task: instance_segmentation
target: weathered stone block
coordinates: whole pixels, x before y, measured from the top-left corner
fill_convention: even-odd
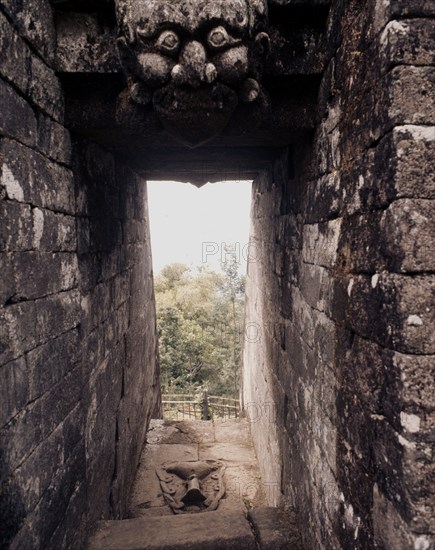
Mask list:
[[[0,230],[0,250],[5,251],[24,251],[33,249],[33,232],[32,215],[30,206],[25,204],[9,200],[2,200],[0,203],[0,217],[1,221]],[[9,187],[9,193],[13,196],[13,190]]]
[[[33,103],[54,118],[59,119],[63,112],[63,99],[60,85],[53,71],[36,56],[31,51],[23,41],[16,33],[4,16],[0,14],[0,34],[1,38],[0,47],[0,53],[5,62],[2,66],[1,75],[20,89],[22,93]]]
[[[77,326],[80,320],[80,299],[78,290],[71,290],[66,292],[62,292],[58,294],[37,300],[35,301],[36,315],[36,328],[39,341],[47,340],[57,336]]]
[[[93,312],[95,325],[104,323],[107,320],[114,308],[113,297],[113,288],[112,281],[104,282],[97,285],[94,290],[94,310]]]
[[[101,268],[98,256],[92,252],[88,254],[82,254],[78,256],[79,276],[79,286],[82,293],[86,294],[94,288],[101,279]]]
[[[25,352],[35,347],[37,339],[36,318],[35,306],[34,302],[25,302],[17,304],[9,305],[0,311],[0,363],[2,364],[19,357]]]
[[[29,380],[30,395],[31,401],[39,397],[62,379],[64,375],[76,365],[80,358],[78,330],[73,330],[54,339],[30,351],[26,356]]]
[[[303,229],[303,242],[302,257],[304,262],[330,268],[335,265],[339,237],[340,233],[341,219],[331,221],[321,224],[306,225]]]
[[[115,441],[115,424],[112,420],[114,411],[110,410],[101,410],[97,412],[93,422],[98,421],[98,426],[94,423],[90,423],[88,418],[86,430],[90,439],[86,439],[86,451],[91,460],[88,460],[86,466],[87,471],[86,480],[88,491],[90,490],[100,504],[98,509],[88,501],[87,517],[93,523],[102,517],[109,518],[110,514],[109,502],[112,482],[109,478],[109,472],[114,472],[115,464],[115,454],[112,449]]]
[[[435,254],[435,227],[433,223],[435,216],[435,204],[429,200],[422,200],[403,199],[394,202],[383,214],[380,226],[381,248],[387,259],[387,267],[391,270],[405,272],[432,271]]]
[[[384,29],[379,38],[380,42],[381,54],[385,69],[397,64],[408,65],[435,65],[435,56],[434,52],[435,44],[435,23],[430,19],[403,19],[390,21]]]
[[[23,42],[17,35],[12,27],[4,15],[0,12],[0,57],[2,60],[0,71],[2,77],[11,82],[24,93],[26,92],[28,79],[27,64],[28,66],[29,54],[28,49]]]
[[[148,281],[146,270],[149,268],[145,264],[145,262],[140,262],[134,266],[131,272],[130,288],[132,299],[130,302],[130,324],[132,324],[138,320],[144,319],[144,317],[148,301],[146,290],[146,285]]]
[[[129,291],[130,285],[130,273],[127,271],[123,271],[116,275],[114,283],[114,301],[115,307],[119,307],[119,306],[127,301],[130,293]]]
[[[394,365],[397,369],[401,383],[400,396],[404,407],[408,412],[417,411],[421,408],[430,412],[435,411],[435,402],[431,385],[434,379],[435,373],[435,363],[432,356],[419,355],[407,355],[395,353],[392,359]]]
[[[367,151],[362,152],[360,157],[357,161],[352,161],[348,169],[342,171],[340,175],[340,207],[347,219],[347,223],[352,222],[351,216],[361,213],[373,214],[378,210],[385,208],[389,202],[385,187],[379,179],[374,170],[374,161],[376,148],[372,148]]]
[[[352,335],[345,331],[339,331],[336,351],[337,355],[337,377],[339,381],[340,399],[342,406],[358,407],[374,414],[381,414],[388,418],[390,422],[397,422],[396,413],[400,398],[400,384],[397,371],[392,364],[392,352],[369,340]],[[384,399],[386,393],[390,393],[390,399]]]
[[[366,74],[366,81],[367,90],[361,91],[356,98],[348,98],[349,106],[349,111],[338,132],[341,142],[346,144],[347,151],[343,153],[343,145],[340,146],[342,160],[346,158],[353,159],[357,148],[361,154],[370,147],[372,143],[380,139],[395,126],[402,125],[435,125],[435,108],[431,99],[435,92],[435,71],[432,67],[406,66],[396,66],[381,79],[378,75]],[[356,129],[360,135],[357,142],[352,139]],[[368,87],[369,79],[374,79],[374,86]]]
[[[105,351],[104,346],[104,337],[102,328],[98,328],[87,334],[86,332],[83,339],[82,356],[88,358],[84,367],[84,375],[87,376],[91,373],[94,368],[103,361]]]
[[[92,13],[81,13],[67,12],[58,14],[56,20],[57,41],[56,58],[55,64],[58,72],[73,73],[116,73],[121,71],[116,45],[116,34],[113,24],[109,26],[109,21],[104,22],[102,17]]]
[[[300,277],[300,286],[301,292],[308,304],[313,308],[324,311],[325,307],[325,300],[328,300],[329,296],[329,284],[330,274],[324,267],[307,264],[303,264],[301,268]]]
[[[430,17],[435,15],[435,9],[431,0],[416,0],[412,1],[406,0],[386,0],[381,3],[376,3],[376,12],[375,23],[378,31],[382,29],[388,22],[391,19],[416,16],[419,17]]]
[[[15,361],[12,361],[0,367],[0,393],[1,397],[0,422],[0,427],[10,420],[15,415],[26,405],[29,397],[29,387],[26,363],[23,357]]]
[[[31,203],[32,205],[66,213],[74,213],[75,205],[73,175],[71,171],[47,159],[38,153],[14,141],[5,139],[0,142],[0,154],[4,158],[2,179],[3,185],[10,188],[14,198],[19,201]]]
[[[373,527],[376,540],[380,541],[385,547],[397,548],[397,550],[406,550],[410,548],[430,548],[434,541],[432,536],[424,534],[411,534],[406,522],[401,516],[394,505],[382,492],[376,483],[373,488]]]
[[[10,422],[3,427],[0,431],[5,459],[0,466],[0,479],[3,481],[7,479],[33,450],[38,446],[43,439],[42,430],[42,408],[40,399],[28,406],[18,414],[13,417]]]
[[[125,241],[129,244],[143,242],[145,232],[144,229],[144,225],[143,221],[139,221],[135,219],[128,219],[124,221],[122,226],[124,230],[123,235]]]
[[[435,162],[435,126],[428,127],[412,125],[395,127],[380,143],[376,150],[375,159],[375,174],[378,185],[384,187],[390,200],[402,197],[425,198],[435,198],[435,172],[426,170],[427,165]]]
[[[14,254],[15,266],[15,281],[17,298],[21,300],[26,300],[40,298],[47,295],[68,290],[77,285],[77,258],[75,254],[68,253],[22,252]]]
[[[15,294],[14,267],[10,253],[0,253],[0,272],[2,273],[3,281],[0,287],[0,306],[2,307],[8,303]]]
[[[107,281],[113,278],[120,270],[120,252],[119,247],[115,247],[110,252],[102,254],[101,261],[101,275],[103,281]]]
[[[52,9],[49,0],[29,0],[24,3],[15,2],[15,0],[1,0],[0,4],[8,15],[13,19],[17,26],[20,35],[26,39],[39,53],[44,58],[50,60],[53,56],[55,45],[55,31],[53,21]]]
[[[85,476],[86,466],[86,460],[84,446],[79,444],[74,450],[74,453],[53,478],[45,494],[31,515],[29,515],[28,520],[24,527],[20,532],[14,542],[19,546],[25,546],[30,541],[31,545],[36,548],[43,547],[50,547],[50,541],[55,531],[59,524],[59,517],[64,518],[68,505],[76,490],[80,488],[82,481]],[[75,538],[71,539],[75,542]],[[78,531],[80,534],[80,527]]]
[[[45,63],[35,56],[31,56],[30,61],[30,75],[27,93],[30,101],[55,120],[61,122],[63,118],[64,103],[63,94],[59,80],[52,69],[48,67]]]
[[[326,60],[326,44],[324,34],[317,29],[313,28],[295,29],[293,33],[289,34],[280,33],[278,28],[272,26],[270,30],[270,34],[272,50],[266,69],[266,74],[272,75],[313,74],[318,74],[323,71]]]
[[[386,261],[381,252],[382,242],[380,238],[381,233],[380,226],[382,218],[382,212],[372,212],[374,213],[352,216],[344,219],[342,224],[338,250],[338,258],[337,263],[344,272],[353,273],[364,273],[380,271],[385,268]]]
[[[417,353],[430,354],[435,352],[435,341],[433,337],[435,328],[434,291],[435,280],[433,276],[423,276],[410,277],[393,279],[394,290],[397,297],[398,311],[402,322],[401,333],[397,334],[397,339],[401,344],[397,351],[407,351]]]
[[[397,67],[392,70],[388,78],[387,89],[389,89],[389,97],[390,103],[388,107],[388,116],[390,123],[394,125],[405,124],[410,124],[435,125],[435,106],[432,99],[435,94],[435,68],[431,67],[418,67],[406,66],[404,67]]]
[[[37,146],[42,153],[53,160],[67,165],[71,165],[71,157],[72,153],[71,146],[71,140],[69,132],[61,125],[42,113],[38,113],[38,135]]]
[[[422,436],[402,430],[396,431],[379,416],[377,422],[378,426],[374,449],[375,469],[383,475],[378,477],[379,486],[405,521],[409,522],[412,529],[418,532],[427,532],[433,530],[433,493],[429,479],[433,476],[433,466],[428,458],[430,451],[430,446],[419,440]]]
[[[62,550],[67,550],[73,540],[78,548],[84,548],[86,544],[86,517],[85,513],[86,507],[86,494],[84,478],[84,471],[77,471],[81,476],[80,481],[76,481],[73,494],[72,494],[63,518],[61,522],[57,527],[50,540],[50,545],[54,548]]]
[[[67,461],[73,455],[76,449],[77,445],[83,445],[85,425],[85,411],[84,411],[80,401],[76,406],[60,425],[62,429],[63,439],[62,438],[63,455]]]
[[[106,349],[113,350],[115,345],[119,340],[119,336],[117,332],[118,325],[117,320],[117,312],[115,311],[108,317],[104,324],[104,338]]]
[[[76,232],[76,221],[74,217],[55,213],[49,210],[34,208],[32,211],[33,216],[34,238],[34,248],[37,250],[50,252],[75,252],[77,247]]]
[[[81,367],[77,366],[45,393],[41,399],[42,419],[42,432],[44,437],[48,437],[51,432],[55,429],[80,402],[83,391],[84,381],[81,375]]]
[[[370,214],[352,217],[344,220],[340,237],[339,256],[339,264],[343,270],[354,273],[363,272],[378,272],[385,270],[396,272],[407,272],[430,271],[435,248],[435,235],[430,221],[434,216],[432,201],[404,199],[393,202],[388,209]]]
[[[46,172],[40,175],[45,177],[43,192],[43,200],[38,201],[41,205],[51,209],[66,213],[74,213],[75,202],[74,199],[73,173],[68,169],[56,164],[50,164],[46,163],[42,164],[41,159],[38,159],[44,172]],[[42,181],[38,181],[34,186],[41,185]]]
[[[64,458],[63,455],[62,426],[50,433],[48,438],[43,441],[14,473],[14,476],[21,487],[25,488],[25,504],[27,513],[33,511],[40,498],[50,484],[55,474],[62,466]]]
[[[348,326],[358,334],[391,349],[407,353],[421,353],[428,354],[434,352],[435,343],[431,337],[435,320],[433,315],[431,303],[434,281],[432,276],[421,276],[409,277],[383,273],[367,277],[358,277],[336,280],[334,288],[334,296],[331,308],[331,316],[339,322],[345,321]]]
[[[16,139],[27,145],[34,145],[37,135],[37,124],[34,112],[30,105],[23,100],[7,83],[0,79],[0,103],[3,107],[0,123],[0,133],[5,136]],[[2,174],[2,180],[6,177],[5,170],[8,166],[5,162],[6,158],[10,162],[11,157],[7,156],[4,151],[0,151],[0,153],[3,157]]]
[[[79,255],[83,255],[90,252],[90,234],[89,219],[82,217],[76,217],[77,239],[77,251]]]

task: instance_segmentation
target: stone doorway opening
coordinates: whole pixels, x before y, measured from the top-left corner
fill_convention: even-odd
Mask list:
[[[230,180],[196,186],[179,182],[147,181],[150,228],[160,352],[160,376],[164,417],[170,419],[210,419],[224,416],[228,418],[239,416],[240,386],[244,321],[244,291],[250,246],[249,237],[252,182],[248,180]]]

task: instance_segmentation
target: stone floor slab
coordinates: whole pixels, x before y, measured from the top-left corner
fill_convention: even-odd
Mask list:
[[[183,421],[152,420],[147,435],[147,442],[150,444],[164,444],[201,443],[213,443],[215,440],[214,427],[212,423],[207,421],[191,421],[187,420]]]
[[[224,477],[226,489],[226,499],[233,501],[238,502],[248,508],[264,505],[265,501],[265,489],[262,484],[260,475],[256,464],[248,464],[229,467],[226,468]]]
[[[213,421],[216,443],[234,443],[244,445],[251,445],[250,424],[246,419],[239,419],[235,421],[233,420],[218,419]]]
[[[235,465],[239,465],[244,463],[249,464],[256,463],[256,457],[252,446],[230,443],[217,443],[213,444],[200,444],[199,449],[199,459],[202,460],[206,459],[223,460],[228,466]]]

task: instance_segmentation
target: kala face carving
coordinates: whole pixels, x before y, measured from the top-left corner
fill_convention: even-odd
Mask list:
[[[128,87],[120,96],[117,114],[118,121],[121,125],[134,126],[145,132],[162,125],[174,138],[190,146],[195,146],[205,142],[221,132],[226,126],[238,107],[243,104],[267,104],[267,98],[260,85],[262,70],[270,39],[265,31],[267,20],[267,3],[262,0],[134,0],[118,0],[117,7],[120,35],[118,43],[121,60],[127,77]]]

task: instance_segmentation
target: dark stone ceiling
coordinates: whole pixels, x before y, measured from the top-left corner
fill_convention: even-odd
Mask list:
[[[283,148],[310,137],[315,126],[317,114],[316,108],[320,79],[330,54],[325,47],[324,38],[329,2],[325,0],[277,0],[270,2],[268,32],[271,39],[271,49],[265,69],[263,84],[270,98],[271,109],[267,120],[258,125],[242,111],[221,134],[204,145],[193,149],[180,144],[159,128],[143,133],[134,129],[120,127],[115,120],[117,98],[125,86],[125,79],[119,64],[115,41],[117,34],[113,3],[109,0],[73,1],[52,0],[56,10],[58,42],[57,70],[62,79],[66,96],[66,123],[70,130],[86,136],[114,152],[148,179],[173,179],[201,185],[206,182],[227,179],[252,179],[259,171],[267,169]]]

